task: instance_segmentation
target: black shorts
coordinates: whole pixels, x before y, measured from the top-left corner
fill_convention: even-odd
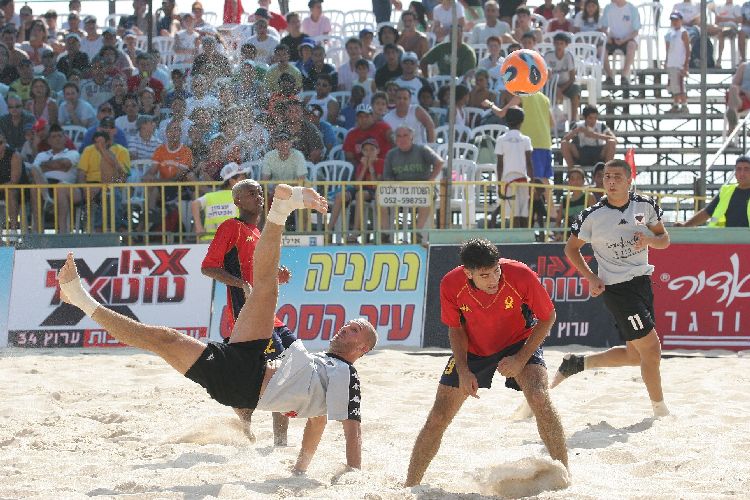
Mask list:
[[[611,55],[615,53],[615,51],[619,50],[624,54],[628,53],[627,52],[627,45],[631,42],[627,42],[623,44],[607,43],[606,46],[607,52],[610,56]]]
[[[525,344],[525,340],[516,343],[506,348],[499,352],[489,356],[479,356],[471,353],[467,353],[468,368],[476,377],[480,388],[490,388],[494,374],[501,359],[507,356],[513,355],[519,352]],[[459,387],[459,380],[457,371],[455,369],[454,357],[451,356],[444,370],[440,380],[440,384],[455,387]],[[531,356],[526,365],[533,364],[540,365],[546,368],[541,345]],[[505,387],[520,391],[520,387],[514,378],[506,378]]]
[[[265,350],[268,344],[268,338],[248,342],[230,343],[209,342],[200,357],[185,374],[186,377],[204,387],[211,397],[221,404],[237,408],[255,408],[258,402],[265,372],[266,360]]]
[[[579,146],[576,144],[578,149],[579,155],[578,163],[583,166],[593,166],[598,162],[602,161],[603,157],[603,146]]]
[[[275,327],[272,334],[272,338],[267,341],[266,348],[264,352],[268,360],[273,360],[280,356],[284,350],[290,346],[297,338],[295,334],[285,325],[281,326]]]
[[[602,295],[606,306],[613,315],[620,335],[626,341],[636,340],[646,336],[655,327],[653,301],[653,296],[650,275],[635,277],[629,281],[612,285],[607,285]]]

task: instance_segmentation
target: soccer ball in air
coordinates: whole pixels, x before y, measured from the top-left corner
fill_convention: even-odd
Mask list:
[[[510,53],[501,66],[501,74],[504,81],[506,90],[515,95],[530,95],[539,92],[544,86],[547,80],[548,72],[546,64],[543,57],[537,52],[529,49],[521,49]]]

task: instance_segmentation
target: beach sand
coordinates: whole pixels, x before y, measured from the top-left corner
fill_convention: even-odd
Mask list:
[[[521,401],[521,394],[504,388],[498,373],[494,389],[481,391],[481,399],[469,399],[446,433],[441,449],[419,488],[401,488],[413,444],[434,399],[437,380],[448,354],[429,355],[383,350],[372,353],[357,363],[363,386],[363,471],[346,471],[342,425],[330,421],[307,476],[292,476],[289,471],[298,451],[304,420],[291,421],[288,448],[273,448],[270,415],[258,411],[254,420],[257,443],[249,444],[231,410],[210,400],[202,388],[179,375],[157,357],[130,349],[110,350],[1,351],[0,365],[0,498],[70,498],[124,496],[136,498],[274,498],[297,497],[351,499],[477,499],[495,495],[549,498],[711,498],[750,497],[749,358],[727,353],[721,358],[698,357],[665,359],[662,365],[665,393],[672,415],[655,421],[638,368],[607,369],[581,373],[551,392],[562,418],[570,454],[571,478],[568,488],[563,469],[551,462],[539,438],[533,419],[512,422],[510,417]],[[546,349],[547,364],[556,369],[565,349]]]

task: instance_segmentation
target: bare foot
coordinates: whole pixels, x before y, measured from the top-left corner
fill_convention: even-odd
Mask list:
[[[317,193],[313,188],[303,187],[301,189],[304,208],[312,209],[324,214],[328,212],[328,203],[326,198]],[[274,199],[278,198],[280,200],[288,200],[292,197],[293,189],[298,189],[285,184],[278,184],[274,191]]]
[[[256,441],[256,437],[254,433],[251,428],[251,424],[248,422],[243,422],[242,425],[242,429],[244,434],[251,443],[255,443]]]
[[[79,279],[79,277],[74,259],[73,253],[69,252],[65,263],[58,273],[57,278],[59,284],[67,283]],[[62,300],[67,303],[70,303],[66,295],[62,292],[61,288],[60,295]]]

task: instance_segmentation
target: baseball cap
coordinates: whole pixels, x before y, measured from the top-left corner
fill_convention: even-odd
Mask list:
[[[299,45],[300,48],[304,46],[311,47],[309,48],[314,48],[316,44],[314,40],[310,38],[304,38],[300,44]]]
[[[113,27],[107,27],[103,30],[102,31],[102,35],[111,34],[116,36],[117,32],[117,30]]]
[[[123,39],[130,37],[137,38],[137,36],[135,32],[131,30],[126,30],[123,35]]]
[[[74,11],[73,11],[68,14],[68,19],[79,19],[80,17],[79,13]]]
[[[363,113],[372,114],[373,111],[371,106],[367,104],[360,104],[356,107],[355,112],[355,114]]]
[[[366,29],[362,29],[359,33],[359,36],[360,38],[367,34],[375,35],[374,34],[374,33],[371,29],[367,28],[364,28]]]
[[[410,52],[406,52],[402,55],[401,60],[403,62],[409,60],[414,62],[418,62],[420,60],[419,59],[415,52],[409,51]]]
[[[23,128],[24,132],[30,131],[33,130],[34,126],[34,123],[29,122],[25,122]]]
[[[84,24],[86,24],[92,22],[96,23],[97,21],[97,20],[96,16],[92,15],[87,15],[84,19]]]
[[[99,127],[103,128],[112,129],[116,128],[115,121],[116,120],[112,117],[104,117],[99,123]]]
[[[678,12],[672,12],[670,15],[670,20],[678,19],[682,20],[683,18],[682,14]]]
[[[235,162],[230,162],[223,167],[220,172],[220,177],[221,175],[222,180],[226,181],[237,175],[247,173],[244,169],[240,167],[240,165]]]
[[[380,149],[379,143],[378,143],[376,139],[372,138],[367,138],[361,143],[360,147],[362,148],[366,145],[371,145],[379,149]]]
[[[78,34],[74,33],[68,33],[65,37],[66,40],[72,38],[80,42],[80,37]]]

